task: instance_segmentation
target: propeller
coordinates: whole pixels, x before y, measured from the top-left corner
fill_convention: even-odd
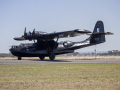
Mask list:
[[[32,40],[32,34],[29,30],[29,32],[26,32],[26,26],[25,28],[23,37],[29,40]]]
[[[29,40],[31,41],[32,39],[32,34],[29,30],[30,38]]]
[[[31,42],[32,38],[32,34],[29,30],[29,32],[26,32],[26,28],[25,26],[24,35],[21,37],[16,37],[13,39],[18,40],[30,40]]]
[[[26,26],[24,32],[24,38],[26,35]]]
[[[34,34],[35,36],[35,27],[32,33],[32,35],[34,43],[35,43]]]
[[[35,33],[35,27],[32,33],[33,38],[35,34]]]

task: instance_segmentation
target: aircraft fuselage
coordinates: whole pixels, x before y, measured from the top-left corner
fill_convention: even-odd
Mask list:
[[[49,44],[51,43],[45,42],[43,44],[43,41],[40,45],[40,43],[33,43],[21,44],[18,46],[12,46],[10,50],[11,53],[16,56],[21,57],[38,57],[42,56],[46,57],[44,56],[49,56],[50,52],[52,52],[56,55],[68,53],[73,53],[75,49],[82,48],[84,46],[89,45],[89,41],[76,42],[66,41],[65,42],[55,43]]]

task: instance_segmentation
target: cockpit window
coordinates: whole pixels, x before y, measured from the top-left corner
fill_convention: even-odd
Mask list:
[[[12,48],[18,48],[18,46],[12,46]]]

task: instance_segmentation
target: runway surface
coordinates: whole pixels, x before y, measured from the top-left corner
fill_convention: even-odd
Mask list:
[[[76,59],[72,60],[74,59],[65,60],[67,59],[63,60],[51,60],[53,61],[49,60],[43,60],[45,61],[37,60],[0,60],[0,65],[41,65],[56,64],[106,64],[111,63],[116,64],[120,64],[120,59],[78,59],[80,60]]]

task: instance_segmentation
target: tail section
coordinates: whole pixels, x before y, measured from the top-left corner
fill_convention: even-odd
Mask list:
[[[96,26],[95,24],[94,30],[91,36],[90,37],[90,44],[97,44],[105,42],[105,38],[104,25],[102,21],[97,21]]]

